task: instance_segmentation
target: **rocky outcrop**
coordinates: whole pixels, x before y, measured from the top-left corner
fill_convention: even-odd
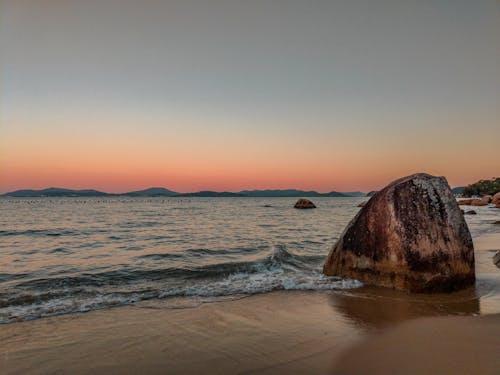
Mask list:
[[[360,203],[356,206],[359,207],[364,207],[367,203],[367,201],[364,201]]]
[[[476,198],[472,199],[465,199],[458,201],[458,204],[461,205],[482,206],[485,206],[489,204],[490,200],[491,199],[487,198],[491,196],[487,196],[481,199]]]
[[[301,209],[309,209],[316,208],[316,206],[314,204],[314,203],[307,199],[299,199],[294,206],[294,208]]]
[[[490,203],[494,203],[495,204],[492,196],[490,195],[485,195],[480,199],[476,198],[470,199],[463,199],[458,201],[458,204],[461,205],[482,206],[486,206]],[[499,202],[500,205],[500,200]],[[500,195],[499,198],[500,199]]]
[[[496,193],[492,198],[491,203],[496,205],[500,205],[500,192]]]
[[[432,176],[427,174],[416,174],[395,181],[373,196],[348,225],[326,259],[323,270],[325,274],[357,279],[365,283],[414,292],[446,292],[461,289],[472,285],[475,281],[473,244],[468,228],[445,178]]]
[[[489,195],[485,195],[480,199],[476,199],[472,201],[471,205],[474,206],[487,206],[490,202],[492,197]]]

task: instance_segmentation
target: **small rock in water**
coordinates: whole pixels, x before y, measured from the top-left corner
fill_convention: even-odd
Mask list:
[[[367,284],[378,285],[411,292],[448,292],[465,288],[474,284],[475,279],[473,242],[465,220],[445,178],[421,173],[402,178],[393,182],[372,197],[369,204],[362,208],[346,228],[326,259],[323,270],[326,275],[357,279]]]
[[[498,221],[493,222],[494,225],[500,225],[500,220],[496,220]]]
[[[314,204],[314,203],[307,199],[299,199],[294,206],[294,208],[301,209],[309,209],[316,208],[316,206]]]
[[[477,212],[473,210],[468,210],[470,211],[467,211],[463,214],[468,215],[476,215],[477,213]]]
[[[364,207],[367,203],[369,201],[364,201],[360,203],[359,203],[357,207]]]

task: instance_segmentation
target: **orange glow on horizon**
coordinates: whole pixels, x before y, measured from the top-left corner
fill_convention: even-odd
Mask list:
[[[261,134],[257,132],[222,134],[200,131],[195,138],[190,131],[177,128],[174,133],[143,133],[131,127],[119,133],[96,131],[77,133],[57,134],[46,127],[41,126],[20,144],[22,133],[14,131],[4,132],[0,152],[0,193],[21,189],[38,189],[50,187],[85,189],[91,188],[108,192],[123,192],[158,186],[181,192],[189,192],[202,190],[237,191],[248,189],[283,189],[292,188],[325,192],[334,191],[364,191],[377,190],[396,178],[418,172],[426,172],[447,177],[451,187],[465,185],[481,179],[493,177],[497,171],[496,159],[488,157],[498,151],[494,136],[483,140],[480,148],[472,159],[466,151],[470,141],[460,133],[436,135],[430,140],[425,133],[406,138],[378,132],[359,138],[357,134],[339,133],[337,137],[324,136],[311,130],[307,138],[297,134]],[[475,161],[481,157],[481,168]]]

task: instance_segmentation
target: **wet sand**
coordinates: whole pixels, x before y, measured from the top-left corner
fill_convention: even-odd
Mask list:
[[[0,366],[2,374],[50,373],[135,374],[224,374],[329,373],[339,353],[361,338],[360,332],[350,325],[346,318],[333,316],[327,293],[277,292],[234,301],[204,304],[196,308],[180,309],[162,309],[161,304],[154,303],[154,307],[126,307],[109,310],[55,317],[29,322],[11,324],[0,327]]]
[[[372,336],[343,354],[336,364],[332,373],[348,375],[384,374],[404,374],[408,375],[417,374],[452,374],[456,375],[477,374],[488,374],[495,375],[500,373],[500,314],[477,317],[452,317],[422,318],[404,323]]]
[[[365,287],[347,292],[276,292],[230,301],[202,304],[189,308],[172,308],[186,305],[186,301],[159,300],[143,302],[137,305],[87,313],[66,315],[0,326],[0,373],[5,374],[84,374],[146,374],[387,374],[500,374],[500,306],[497,268],[491,262],[492,251],[500,248],[500,235],[489,235],[475,241],[478,279],[476,288],[448,295],[410,295],[384,289]]]

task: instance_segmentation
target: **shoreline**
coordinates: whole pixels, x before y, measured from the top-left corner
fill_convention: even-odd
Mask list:
[[[361,374],[376,371],[383,373],[423,373],[459,374],[464,373],[493,374],[500,369],[498,350],[500,346],[500,294],[497,271],[491,260],[494,250],[500,249],[500,232],[475,238],[476,268],[480,281],[475,288],[447,295],[410,295],[385,289],[366,287],[345,291],[328,292],[314,291],[277,291],[235,300],[201,304],[195,307],[175,309],[164,300],[145,301],[138,304],[76,314],[67,314],[29,321],[0,325],[0,366],[3,374],[85,373],[104,374],[112,372],[127,374],[149,373],[154,374],[197,374],[209,371],[215,374]]]

